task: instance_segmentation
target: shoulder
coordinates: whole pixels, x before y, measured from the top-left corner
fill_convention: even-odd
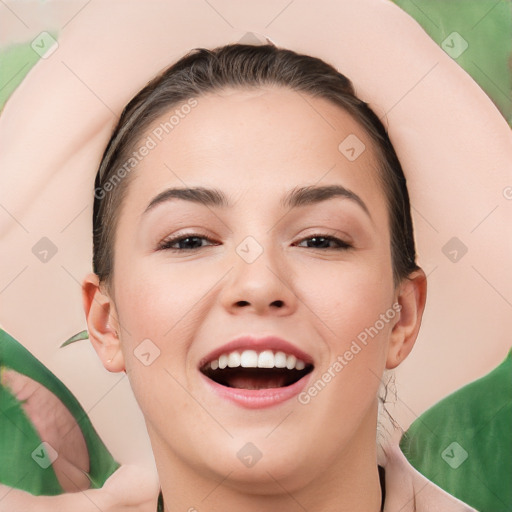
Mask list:
[[[385,469],[385,481],[386,495],[384,512],[394,512],[398,509],[402,512],[477,512],[475,509],[449,494],[419,473],[407,460],[396,443],[390,441],[382,446],[382,459],[381,464]]]
[[[509,510],[512,504],[512,489],[509,484],[512,473],[512,428],[512,349],[498,366],[482,377],[466,385],[435,404],[422,414],[412,423],[399,442],[401,450],[410,464],[425,476],[450,493],[482,510]],[[487,468],[482,473],[481,468]]]

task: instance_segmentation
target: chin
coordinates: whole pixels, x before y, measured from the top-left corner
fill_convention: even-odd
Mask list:
[[[325,467],[326,460],[322,455],[323,451],[312,439],[317,439],[313,432],[294,432],[284,431],[273,439],[268,428],[260,429],[253,428],[240,435],[230,439],[224,436],[209,440],[215,447],[204,457],[192,464],[196,469],[203,468],[207,476],[215,475],[215,480],[222,481],[226,485],[244,492],[263,494],[271,494],[282,492],[281,484],[290,492],[300,489],[315,479],[322,467]]]

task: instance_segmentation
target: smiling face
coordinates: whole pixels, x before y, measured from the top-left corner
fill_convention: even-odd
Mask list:
[[[94,331],[90,336],[107,368],[118,372],[125,367],[136,398],[144,414],[160,475],[176,476],[193,468],[196,478],[225,478],[229,472],[229,485],[242,488],[247,484],[275,487],[269,473],[291,491],[331,474],[343,476],[365,452],[371,456],[375,449],[378,389],[384,367],[394,367],[411,349],[418,326],[409,306],[412,290],[394,286],[387,207],[370,138],[353,118],[326,100],[307,97],[287,89],[271,87],[244,91],[228,90],[199,97],[197,106],[138,163],[124,198],[116,234],[112,297],[104,297],[121,342],[109,331],[100,343]],[[337,148],[346,137],[355,135],[367,148],[353,161]],[[146,139],[169,115],[158,119],[141,139]]]

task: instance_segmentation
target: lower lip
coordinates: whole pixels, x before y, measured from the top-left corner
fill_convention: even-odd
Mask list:
[[[227,387],[219,384],[199,372],[201,376],[208,386],[218,395],[242,407],[249,409],[258,409],[270,407],[280,404],[297,396],[305,387],[310,378],[312,371],[295,383],[288,386],[277,388],[269,388],[257,390],[253,390]]]

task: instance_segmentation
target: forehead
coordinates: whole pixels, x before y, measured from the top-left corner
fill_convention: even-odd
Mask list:
[[[338,151],[339,142],[351,135],[365,141],[367,147],[372,146],[367,135],[356,120],[343,109],[322,98],[314,98],[304,93],[290,90],[282,87],[266,87],[246,90],[228,89],[207,94],[196,99],[197,105],[172,132],[172,137],[164,137],[163,142],[178,145],[185,151],[193,152],[196,156],[205,151],[210,155],[218,153],[226,157],[226,153],[233,149],[238,149],[230,154],[233,160],[243,156],[242,150],[253,158],[258,157],[258,161],[266,161],[265,151],[272,151],[272,156],[303,157],[306,153],[314,158],[316,152],[324,152],[327,146]]]
[[[224,189],[228,194],[243,191],[270,198],[270,190],[288,190],[298,185],[326,184],[336,181],[351,189],[355,189],[377,207],[381,207],[383,192],[377,177],[378,170],[372,141],[358,121],[340,107],[327,100],[281,87],[263,87],[244,90],[236,89],[225,89],[194,98],[194,103],[190,102],[175,106],[154,121],[139,140],[138,147],[145,144],[152,148],[139,162],[135,173],[137,184],[135,192],[131,186],[127,198],[135,200],[159,193],[164,186],[209,185]]]

